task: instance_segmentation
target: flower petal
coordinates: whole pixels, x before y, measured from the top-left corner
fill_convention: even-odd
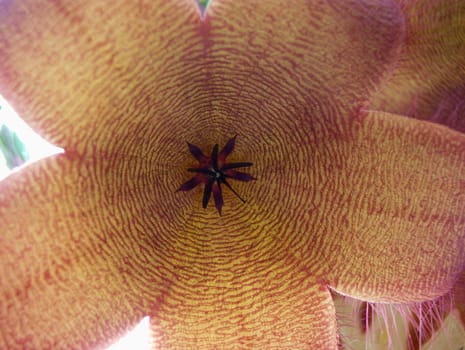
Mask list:
[[[365,101],[397,56],[397,50],[402,31],[402,17],[395,3],[388,1],[336,1],[327,2],[309,1],[293,1],[287,4],[284,12],[281,2],[269,1],[257,4],[246,4],[233,1],[213,2],[208,9],[212,17],[204,26],[202,34],[207,42],[206,51],[210,60],[208,71],[209,97],[228,114],[228,119],[256,118],[260,114],[267,120],[277,113],[283,118],[294,117],[298,123],[301,116],[308,110],[313,119],[338,120],[343,116],[348,118],[352,109],[356,109]],[[242,134],[239,122],[236,133]],[[210,123],[216,121],[216,113]]]
[[[465,118],[461,117],[465,111],[464,101],[465,95],[465,2],[461,0],[400,0],[402,10],[405,15],[407,29],[398,63],[387,83],[374,95],[371,104],[371,108],[433,121],[446,125],[460,131],[465,132]]]
[[[181,51],[190,46],[189,37],[193,36],[199,21],[195,1],[116,2],[79,0],[75,2],[51,1],[38,2],[26,0],[21,3],[10,1],[0,3],[0,92],[28,124],[49,141],[66,149],[91,154],[98,150],[114,147],[122,151],[137,138],[148,143],[153,142],[150,125],[161,123],[158,117],[167,94],[173,93],[172,87],[180,80],[173,80],[172,62]],[[181,105],[177,110],[185,110],[180,99]],[[166,140],[173,136],[165,135]]]
[[[155,344],[154,348],[190,348],[192,343],[198,349],[228,349],[233,348],[256,349],[337,349],[337,340],[335,311],[331,296],[327,288],[318,284],[301,271],[290,261],[279,263],[273,259],[276,265],[268,265],[265,261],[252,265],[247,264],[243,266],[244,272],[238,275],[231,270],[220,268],[224,272],[215,271],[214,263],[199,276],[167,299],[160,313],[151,318]]]
[[[0,348],[8,349],[19,348],[42,349],[86,348],[101,347],[114,341],[149,312],[161,298],[169,283],[164,264],[156,257],[158,249],[152,237],[146,235],[146,224],[151,218],[149,204],[142,208],[133,196],[145,195],[127,183],[120,188],[121,174],[116,175],[112,164],[96,164],[89,160],[60,155],[29,166],[0,183],[0,282]],[[134,213],[147,213],[135,220]]]
[[[337,119],[366,100],[395,56],[401,25],[401,17],[395,5],[390,0],[375,2],[367,0],[351,2],[335,0],[329,2],[295,1],[287,4],[285,12],[280,1],[268,1],[258,4],[229,1],[213,2],[209,7],[209,14],[204,21],[198,17],[195,1],[156,1],[149,3],[86,1],[68,3],[49,1],[39,4],[34,1],[27,0],[19,2],[6,2],[0,8],[0,74],[1,92],[32,127],[53,143],[65,148],[92,153],[89,143],[98,148],[108,147],[118,141],[132,140],[136,134],[150,142],[150,136],[160,141],[160,134],[153,135],[155,127],[171,131],[164,141],[181,139],[201,146],[218,142],[218,134],[241,131],[237,116],[254,117],[262,112],[291,116],[311,111],[312,118]],[[207,140],[205,134],[207,126],[210,136]]]
[[[334,152],[340,160],[332,160],[334,172],[326,182],[325,187],[317,189],[320,197],[329,196],[321,203],[331,203],[331,209],[316,208],[316,215],[322,218],[318,225],[323,246],[322,259],[328,263],[330,285],[340,292],[370,301],[393,302],[422,301],[443,295],[449,291],[462,271],[465,260],[465,135],[439,125],[379,112],[369,112],[354,128],[345,141],[339,142]]]

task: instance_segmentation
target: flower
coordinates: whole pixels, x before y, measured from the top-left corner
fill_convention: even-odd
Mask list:
[[[48,140],[65,149],[65,153],[34,164],[0,183],[0,330],[0,348],[85,348],[107,345],[143,316],[150,315],[155,348],[296,348],[337,349],[336,314],[330,290],[371,302],[418,302],[438,297],[451,289],[464,267],[465,139],[462,126],[465,45],[463,1],[371,1],[213,1],[202,17],[193,1],[106,1],[72,2],[24,0],[0,2],[0,91],[24,119]],[[202,209],[200,188],[181,195],[175,192],[193,161],[185,148],[186,141],[206,150],[236,134],[241,138],[229,162],[252,162],[256,183],[237,183],[236,191],[249,200],[244,206],[230,191],[222,193],[229,208],[220,217],[214,208]]]
[[[202,203],[203,208],[206,208],[213,191],[214,197],[215,205],[220,215],[222,210],[223,202],[221,184],[225,184],[244,204],[245,200],[241,198],[228,182],[227,178],[247,182],[255,179],[249,174],[234,169],[252,166],[251,162],[239,162],[231,163],[224,161],[233,150],[235,145],[235,137],[233,137],[227,143],[220,153],[218,143],[214,146],[210,157],[205,156],[200,149],[196,146],[188,143],[190,153],[199,161],[199,167],[193,168],[188,168],[188,171],[197,174],[182,185],[177,191],[190,191],[203,182],[205,185]]]

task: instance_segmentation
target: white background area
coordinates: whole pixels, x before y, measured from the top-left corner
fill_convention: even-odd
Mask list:
[[[47,142],[30,128],[17,114],[2,96],[0,94],[0,126],[5,125],[11,130],[16,133],[21,141],[26,145],[30,158],[25,165],[51,155],[58,153],[62,153],[63,149],[54,146]],[[11,171],[6,165],[6,161],[2,153],[0,151],[0,180],[6,177]]]

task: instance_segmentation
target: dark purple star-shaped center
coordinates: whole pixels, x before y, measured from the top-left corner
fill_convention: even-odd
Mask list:
[[[199,162],[199,166],[195,168],[188,168],[187,170],[196,174],[179,188],[178,191],[189,191],[202,183],[205,184],[202,204],[203,208],[207,207],[212,191],[215,204],[220,216],[223,204],[223,200],[221,186],[223,184],[227,187],[243,202],[245,202],[236,191],[232,188],[227,179],[233,179],[246,182],[256,179],[249,174],[235,170],[234,169],[249,167],[253,164],[249,162],[243,162],[227,163],[226,158],[234,150],[236,136],[232,137],[220,152],[218,144],[214,146],[210,157],[204,155],[200,149],[196,146],[188,143],[189,151]]]

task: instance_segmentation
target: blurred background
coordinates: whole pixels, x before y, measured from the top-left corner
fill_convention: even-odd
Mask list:
[[[465,350],[465,329],[460,321],[460,316],[451,298],[445,297],[435,301],[420,304],[408,305],[371,304],[334,294],[341,337],[340,349],[371,350]],[[35,133],[14,111],[0,95],[0,181],[30,163],[51,155],[63,152],[61,148],[52,145]],[[139,325],[109,349],[149,349],[149,321],[147,317],[140,321]]]
[[[15,112],[3,98],[0,94],[0,181],[7,176],[13,171],[17,171],[28,163],[32,162],[51,155],[63,152],[61,148],[56,147],[47,142],[30,128]]]

